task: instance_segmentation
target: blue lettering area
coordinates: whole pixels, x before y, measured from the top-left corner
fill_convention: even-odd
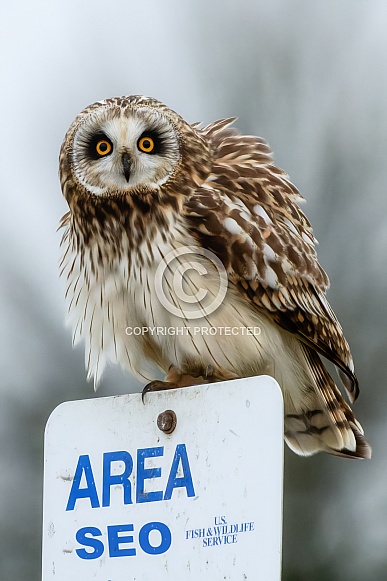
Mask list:
[[[148,502],[171,501],[174,489],[184,488],[188,497],[195,497],[195,492],[191,469],[185,444],[177,444],[172,460],[165,467],[164,446],[138,449],[135,456],[124,450],[102,453],[102,482],[98,488],[101,494],[99,498],[91,461],[89,455],[79,455],[65,511],[74,511],[78,499],[86,499],[86,508],[107,508],[111,506],[112,487],[118,490],[117,494],[123,505]],[[172,544],[172,532],[166,523],[154,521],[140,524],[131,523],[107,525],[102,529],[92,526],[80,528],[74,535],[79,546],[75,551],[79,559],[92,560],[100,558],[106,552],[110,558],[123,557],[135,557],[141,552],[150,555],[160,555],[169,550]],[[202,538],[203,546],[211,546],[219,543],[228,544],[237,542],[237,533],[245,530],[249,523],[242,523],[234,530],[235,525],[228,525],[224,516],[215,517],[215,525],[212,532],[209,528],[186,531],[186,538]],[[146,482],[161,478],[162,472],[169,469],[168,476],[159,482],[166,483],[165,489],[160,485],[161,490],[145,491],[151,487],[157,488],[157,484]],[[158,467],[146,468],[147,459],[160,458]],[[122,463],[119,468],[113,466],[116,461]],[[95,474],[101,473],[100,465]],[[133,457],[138,461],[135,467]],[[81,503],[82,511],[85,505]]]
[[[79,458],[74,477],[66,509],[67,512],[74,509],[76,501],[80,498],[90,498],[91,508],[99,508],[100,505],[95,484],[89,456],[87,455],[81,455]],[[85,475],[86,483],[87,484],[86,488],[80,488],[81,479],[83,474]]]
[[[133,469],[133,461],[131,455],[126,451],[115,451],[117,452],[103,453],[103,477],[102,500],[102,507],[110,506],[110,490],[112,486],[121,485],[123,486],[124,496],[124,504],[132,504],[131,493],[131,485],[129,478]],[[114,475],[111,474],[111,464],[116,461],[122,461],[126,465],[122,474]]]
[[[185,444],[180,444],[176,446],[175,453],[170,472],[164,496],[164,500],[170,500],[174,489],[176,488],[185,487],[187,492],[187,496],[190,497],[195,496],[195,494],[192,477]],[[177,477],[180,461],[181,464],[183,475],[182,477]]]
[[[163,497],[163,491],[145,492],[145,480],[155,478],[159,478],[161,475],[161,468],[145,468],[145,459],[148,458],[163,456],[164,451],[164,447],[157,447],[153,448],[138,449],[137,453],[137,476],[136,499],[137,504],[138,503],[160,501]]]

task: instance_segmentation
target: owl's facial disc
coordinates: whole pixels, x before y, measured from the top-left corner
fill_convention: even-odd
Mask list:
[[[89,113],[75,134],[72,155],[72,161],[76,177],[93,196],[132,190],[137,186],[148,187],[153,190],[165,183],[174,171],[180,157],[179,141],[176,132],[168,118],[158,111],[144,107],[137,109],[120,110],[105,108],[100,111]]]

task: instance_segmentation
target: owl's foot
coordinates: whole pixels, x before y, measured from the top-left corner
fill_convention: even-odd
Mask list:
[[[184,373],[176,367],[171,366],[165,379],[165,381],[155,380],[145,386],[142,392],[142,400],[144,403],[144,397],[147,392],[160,391],[190,386],[205,383],[209,380],[206,373],[203,375],[192,375]]]
[[[170,367],[167,375],[165,381],[155,380],[145,386],[142,392],[142,401],[144,402],[145,394],[149,392],[160,391],[179,388],[212,382],[225,381],[240,377],[233,372],[219,368],[215,369],[212,365],[208,365],[204,370],[190,371],[190,373],[185,373],[173,366]]]
[[[166,381],[154,380],[149,383],[143,388],[142,393],[142,401],[144,404],[144,398],[146,393],[150,392],[167,390],[172,389],[179,387],[179,386],[172,382],[168,381]]]

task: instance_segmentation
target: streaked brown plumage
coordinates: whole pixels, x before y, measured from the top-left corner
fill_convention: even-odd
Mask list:
[[[190,125],[159,101],[133,95],[94,103],[77,117],[65,137],[60,156],[61,185],[71,210],[62,218],[64,254],[62,264],[68,283],[67,293],[75,340],[85,338],[87,367],[97,383],[107,362],[119,363],[145,381],[154,379],[157,368],[168,374],[167,382],[151,382],[149,389],[170,388],[196,381],[213,381],[265,373],[275,376],[282,388],[285,402],[285,437],[294,451],[307,455],[320,450],[349,457],[370,457],[370,449],[363,437],[362,429],[319,357],[319,353],[335,364],[352,403],[358,395],[358,386],[350,350],[339,323],[327,301],[328,278],[317,260],[311,226],[298,205],[302,198],[285,173],[273,164],[269,147],[261,138],[242,136],[230,125],[235,119],[219,120],[200,130],[198,124]],[[173,284],[175,274],[169,266],[162,282],[171,303],[181,314],[166,310],[156,290],[157,267],[171,252],[182,253],[186,247],[198,249],[198,264],[205,265],[199,249],[207,249],[219,258],[227,271],[228,291],[220,307],[209,314],[202,302],[201,334],[166,336],[145,332],[136,338],[127,334],[127,328],[189,326],[190,316]],[[194,295],[203,286],[210,300],[216,295],[216,268],[206,262],[207,278],[186,269],[187,261],[181,256],[176,260],[185,273],[184,285]],[[209,336],[208,329],[218,329],[222,326],[260,328],[260,336],[240,336],[232,341],[223,336]],[[97,139],[111,145],[107,154],[96,155],[94,148]],[[154,148],[150,153],[139,146],[143,138],[147,149]]]

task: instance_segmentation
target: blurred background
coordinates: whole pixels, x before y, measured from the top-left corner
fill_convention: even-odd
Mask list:
[[[55,232],[60,216],[67,210],[57,179],[58,153],[63,136],[76,114],[88,104],[106,97],[127,94],[144,94],[159,98],[191,122],[238,115],[237,126],[244,132],[264,136],[273,148],[277,164],[287,171],[308,202],[304,207],[319,240],[319,260],[328,272],[332,285],[328,295],[351,345],[362,392],[354,408],[374,449],[372,461],[351,461],[321,454],[305,460],[285,450],[283,581],[378,581],[387,579],[387,425],[386,419],[387,297],[387,112],[387,5],[385,0],[282,0],[196,1],[66,0],[15,0],[2,4],[0,18],[1,87],[0,188],[1,359],[0,424],[0,579],[38,581],[40,577],[43,453],[43,430],[49,414],[61,401],[95,397],[92,385],[86,382],[82,347],[71,349],[71,331],[64,326],[65,306],[58,268],[60,233]],[[114,368],[105,374],[97,397],[140,390],[140,385]]]

